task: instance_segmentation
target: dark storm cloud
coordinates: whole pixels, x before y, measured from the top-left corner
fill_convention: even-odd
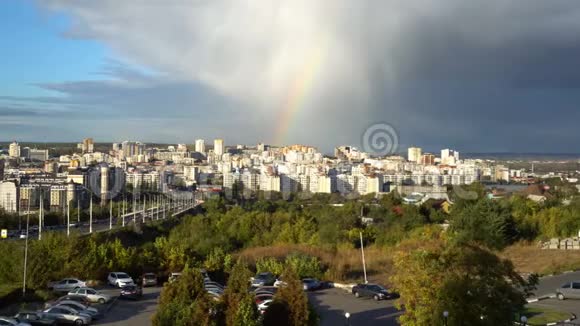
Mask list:
[[[361,1],[341,0],[321,2],[303,0],[283,1],[181,1],[161,5],[143,2],[139,5],[117,1],[79,2],[50,0],[42,2],[50,9],[69,14],[73,19],[70,34],[103,42],[124,60],[148,69],[153,73],[130,68],[115,61],[107,62],[101,74],[109,80],[38,84],[43,88],[62,93],[53,104],[81,105],[88,112],[109,115],[189,119],[191,134],[223,135],[245,142],[272,140],[294,85],[302,81],[311,69],[315,72],[293,115],[287,140],[313,143],[327,150],[339,143],[359,144],[364,128],[373,122],[388,121],[400,131],[402,143],[436,148],[450,146],[469,151],[503,150],[526,151],[575,151],[580,133],[574,122],[580,118],[577,107],[580,90],[580,2],[573,0],[490,0],[486,1],[442,0],[412,1],[378,0]],[[316,67],[307,66],[314,56],[320,61]],[[36,98],[36,103],[48,103],[47,98]]]

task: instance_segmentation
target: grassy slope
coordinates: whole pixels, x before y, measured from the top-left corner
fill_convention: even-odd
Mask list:
[[[516,244],[507,248],[499,254],[503,257],[510,259],[514,264],[517,270],[524,273],[536,273],[543,275],[558,273],[569,270],[580,269],[580,250],[543,250],[534,245],[522,244]]]

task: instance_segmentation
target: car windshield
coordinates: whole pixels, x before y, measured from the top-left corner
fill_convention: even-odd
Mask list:
[[[385,291],[387,290],[383,287],[378,285],[373,285],[369,286],[369,289],[376,291]]]
[[[265,279],[269,277],[269,274],[267,273],[261,273],[257,275],[256,278],[257,279]]]
[[[129,275],[128,275],[124,273],[118,273],[117,276],[117,278],[123,279],[128,278],[130,278]]]
[[[313,283],[316,281],[313,279],[303,279],[303,282],[306,283]]]
[[[145,274],[144,277],[146,279],[154,279],[157,277],[153,274]]]
[[[126,286],[121,289],[123,290],[132,290],[136,289],[136,286]]]

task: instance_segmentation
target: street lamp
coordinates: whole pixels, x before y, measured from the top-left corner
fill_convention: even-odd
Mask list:
[[[349,321],[350,315],[349,311],[348,313],[347,311],[344,315],[346,320],[346,325],[349,326],[350,324],[350,319]]]
[[[520,320],[523,325],[525,326],[527,325],[527,321],[528,321],[527,317],[524,315],[525,316],[521,316]]]
[[[448,321],[449,313],[448,311],[444,311],[443,313],[444,321],[444,325],[446,326],[448,325]]]

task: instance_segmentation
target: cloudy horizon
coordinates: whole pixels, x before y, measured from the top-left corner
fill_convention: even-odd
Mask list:
[[[360,146],[367,126],[386,121],[396,129],[402,147],[414,145],[430,149],[449,147],[468,152],[578,152],[576,143],[580,136],[580,110],[575,107],[580,99],[580,66],[576,65],[580,52],[580,2],[567,0],[466,1],[454,0],[406,1],[386,0],[314,2],[305,0],[281,1],[176,0],[98,1],[43,0],[1,3],[1,23],[8,32],[0,82],[0,139],[27,141],[74,141],[91,136],[98,142],[111,142],[126,139],[168,143],[192,143],[195,138],[224,138],[227,144],[284,143],[308,143],[325,151],[342,144]]]

